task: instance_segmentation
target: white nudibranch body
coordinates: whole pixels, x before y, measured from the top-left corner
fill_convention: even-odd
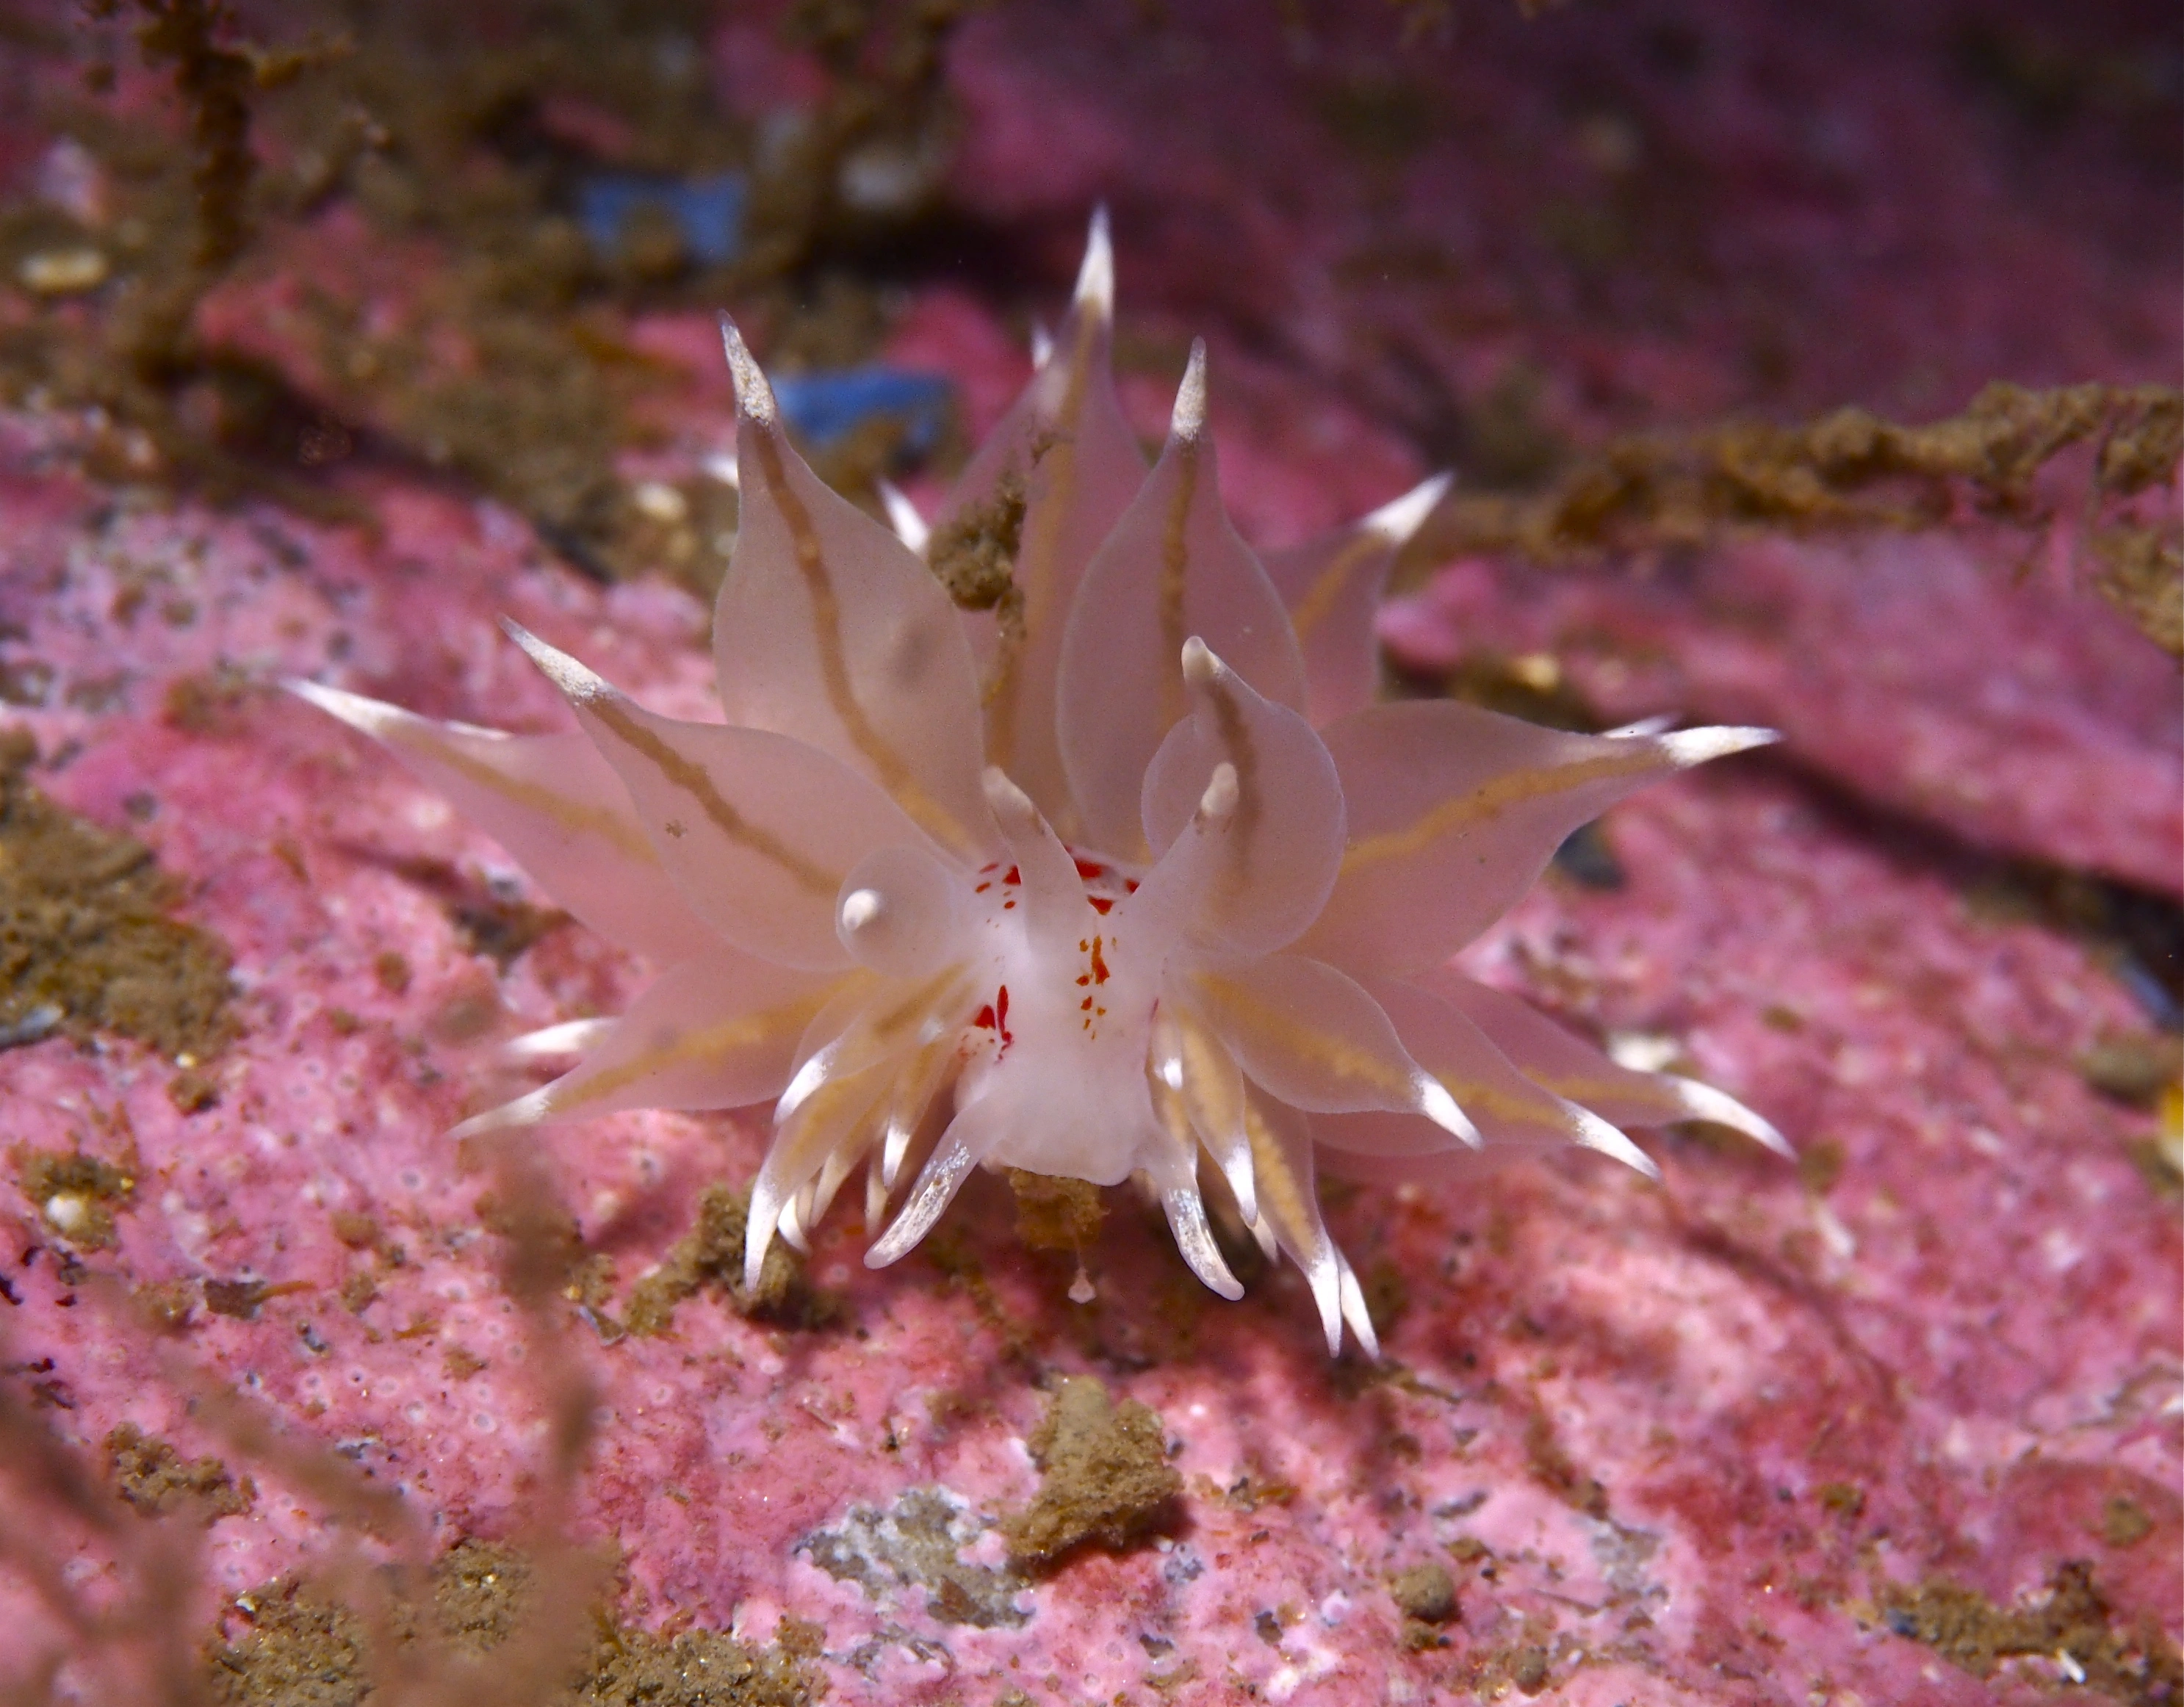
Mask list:
[[[1524,892],[1565,835],[1647,781],[1774,737],[1754,729],[1564,734],[1449,702],[1374,704],[1373,612],[1393,558],[1446,489],[1437,479],[1329,537],[1262,558],[1235,534],[1219,498],[1201,347],[1194,348],[1162,455],[1146,470],[1109,378],[1113,262],[1097,218],[1073,304],[1025,390],[930,526],[894,494],[893,533],[825,487],[784,439],[765,376],[724,320],[738,406],[739,535],[714,620],[722,723],[688,723],[649,714],[566,653],[510,627],[573,709],[577,732],[532,737],[436,721],[315,682],[293,690],[383,742],[489,833],[573,915],[655,965],[660,976],[617,1020],[571,1022],[516,1041],[518,1059],[579,1057],[561,1077],[457,1129],[471,1132],[643,1109],[771,1108],[772,1137],[752,1191],[746,1260],[753,1280],[775,1237],[799,1245],[860,1168],[874,1267],[915,1247],[978,1165],[1145,1187],[1158,1200],[1190,1267],[1217,1293],[1241,1296],[1208,1222],[1207,1204],[1304,1271],[1334,1351],[1347,1328],[1376,1349],[1358,1282],[1321,1221],[1314,1181],[1321,1165],[1366,1178],[1435,1178],[1480,1144],[1579,1143],[1654,1171],[1619,1126],[1705,1118],[1787,1151],[1769,1123],[1711,1087],[1618,1066],[1526,1006],[1451,971],[1448,959]],[[995,614],[957,610],[940,578],[966,548],[1013,547],[1011,583]]]

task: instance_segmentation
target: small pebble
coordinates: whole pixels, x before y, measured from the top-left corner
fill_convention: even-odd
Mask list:
[[[96,248],[86,246],[34,253],[20,261],[16,274],[23,286],[41,296],[60,296],[81,293],[97,288],[109,276],[109,264],[104,254]]]

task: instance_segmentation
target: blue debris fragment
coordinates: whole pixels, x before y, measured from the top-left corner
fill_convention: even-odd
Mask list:
[[[912,455],[928,454],[937,447],[946,424],[952,389],[949,380],[936,374],[875,364],[842,370],[815,371],[775,376],[772,384],[778,406],[791,427],[809,442],[822,448],[833,444],[873,418],[896,417],[905,423],[904,448]]]
[[[674,220],[691,258],[704,266],[733,261],[741,248],[749,186],[743,174],[731,172],[688,179],[631,172],[599,172],[582,179],[577,191],[578,219],[590,244],[601,254],[613,254],[621,249],[628,220],[640,209],[657,210]]]

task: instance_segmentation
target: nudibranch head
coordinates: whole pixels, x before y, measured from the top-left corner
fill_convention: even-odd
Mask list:
[[[640,1109],[769,1108],[772,1137],[753,1188],[745,1259],[753,1281],[775,1237],[798,1245],[861,1168],[875,1267],[916,1246],[977,1165],[1149,1189],[1195,1273],[1224,1297],[1241,1295],[1209,1223],[1206,1204],[1301,1267],[1334,1351],[1346,1327],[1375,1349],[1360,1287],[1321,1221],[1314,1174],[1322,1159],[1368,1176],[1424,1176],[1480,1144],[1577,1143],[1653,1170],[1619,1126],[1706,1118],[1786,1148],[1766,1121],[1710,1087],[1618,1067],[1527,1007],[1450,971],[1448,959],[1523,894],[1568,833],[1647,781],[1774,737],[1749,729],[1566,734],[1452,703],[1373,703],[1373,614],[1394,557],[1446,489],[1436,479],[1331,536],[1262,557],[1238,537],[1220,500],[1203,344],[1193,348],[1163,450],[1148,471],[1109,377],[1114,271],[1103,220],[1096,220],[1073,303],[1026,388],[930,525],[893,494],[894,532],[828,490],[788,443],[766,378],[732,325],[722,327],[738,399],[742,519],[713,625],[722,723],[657,716],[540,639],[510,631],[568,701],[578,732],[526,737],[432,720],[320,684],[295,691],[382,742],[491,834],[566,909],[660,970],[625,1015],[521,1039],[523,1056],[578,1052],[568,1072],[458,1130],[474,1132]],[[949,597],[964,554],[1000,573],[970,611]]]

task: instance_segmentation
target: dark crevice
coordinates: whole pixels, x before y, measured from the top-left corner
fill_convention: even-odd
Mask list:
[[[2124,986],[2154,1024],[2170,1031],[2184,1030],[2184,902],[2115,878],[2028,856],[1997,853],[1938,823],[1859,795],[1842,781],[1778,748],[1747,759],[1790,782],[1828,829],[1875,849],[1902,875],[1932,876],[1951,886],[1992,919],[2020,919],[2077,941]]]

